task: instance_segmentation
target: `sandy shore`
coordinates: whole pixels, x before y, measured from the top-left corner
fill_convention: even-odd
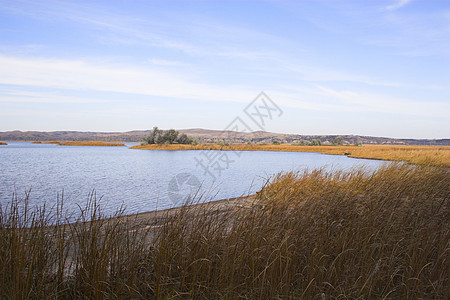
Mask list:
[[[160,227],[168,218],[183,211],[189,213],[197,213],[201,211],[208,211],[217,214],[227,214],[243,209],[248,209],[254,207],[255,195],[248,195],[250,196],[232,198],[208,202],[192,204],[186,206],[140,213],[136,214],[126,215],[114,218],[119,220],[130,221],[133,225],[133,230],[143,230]]]

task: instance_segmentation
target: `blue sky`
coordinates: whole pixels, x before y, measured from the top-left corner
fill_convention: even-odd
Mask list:
[[[306,134],[351,134],[413,138],[450,138],[450,1],[429,0],[345,1],[67,1],[0,1],[0,131],[15,130],[36,130],[123,131],[152,128],[155,124],[162,128],[193,128],[224,129],[263,90],[284,112],[282,116],[268,123],[264,130],[275,132]]]

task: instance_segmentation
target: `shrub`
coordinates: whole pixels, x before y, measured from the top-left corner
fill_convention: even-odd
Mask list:
[[[332,143],[335,146],[339,146],[343,144],[343,138],[340,136],[339,136],[335,138]]]
[[[196,144],[194,140],[190,138],[185,134],[184,133],[180,135],[179,132],[174,129],[170,129],[166,131],[160,130],[156,125],[148,137],[144,138],[144,142],[147,144],[192,144]]]
[[[313,146],[321,146],[322,144],[322,142],[318,139],[314,139],[312,140],[310,145]]]

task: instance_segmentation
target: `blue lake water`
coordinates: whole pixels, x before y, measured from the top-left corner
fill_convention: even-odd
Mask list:
[[[203,201],[208,201],[247,195],[260,189],[270,176],[282,171],[301,171],[305,169],[324,168],[331,170],[349,169],[362,166],[372,170],[382,165],[383,161],[350,158],[343,156],[296,152],[273,152],[251,151],[247,152],[219,151],[167,151],[133,150],[126,147],[87,147],[61,146],[50,144],[34,144],[26,142],[8,142],[7,146],[0,146],[0,203],[4,205],[12,200],[14,193],[21,199],[31,188],[31,205],[37,205],[45,203],[49,206],[55,205],[58,196],[63,192],[65,208],[69,210],[78,210],[76,203],[84,204],[90,192],[95,191],[97,197],[102,196],[102,202],[107,213],[112,213],[123,205],[128,213],[142,212],[168,208],[181,205],[188,195],[197,192],[203,196]]]

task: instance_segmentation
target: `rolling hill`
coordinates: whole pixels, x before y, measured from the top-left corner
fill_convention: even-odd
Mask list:
[[[194,128],[196,129],[185,129],[177,130],[181,133],[185,133],[189,136],[197,139],[202,142],[215,142],[223,140],[236,143],[271,143],[276,140],[282,143],[295,143],[303,140],[310,141],[314,139],[318,139],[324,144],[330,143],[338,136],[342,137],[344,143],[354,144],[358,142],[365,144],[380,144],[403,145],[450,145],[450,139],[399,139],[383,137],[378,137],[354,135],[311,135],[289,134],[274,133],[262,131],[248,132],[235,132]],[[14,131],[0,132],[0,140],[9,141],[35,141],[39,140],[44,141],[56,140],[85,141],[111,141],[140,142],[144,137],[149,135],[150,130],[137,130],[125,132],[92,132],[70,131],[54,131],[50,132],[32,131]]]

